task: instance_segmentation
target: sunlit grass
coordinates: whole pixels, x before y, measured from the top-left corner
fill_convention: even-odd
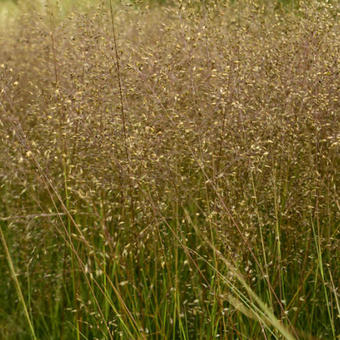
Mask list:
[[[338,9],[335,4],[316,1],[282,6],[272,2],[254,1],[226,3],[189,1],[160,7],[133,2],[96,1],[77,8],[73,2],[51,2],[43,9],[28,3],[20,5],[16,15],[1,30],[6,33],[0,41],[0,224],[1,228],[0,339],[252,339],[336,339],[339,331],[339,171],[339,30]]]

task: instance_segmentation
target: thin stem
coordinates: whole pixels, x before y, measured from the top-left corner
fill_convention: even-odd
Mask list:
[[[2,244],[5,251],[6,256],[7,260],[10,270],[13,281],[14,281],[18,296],[19,299],[22,304],[24,311],[25,316],[27,320],[30,330],[32,338],[32,339],[37,340],[32,322],[27,308],[25,300],[23,296],[19,281],[18,281],[13,262],[7,245],[6,239],[3,232],[2,227],[0,229],[0,235]]]

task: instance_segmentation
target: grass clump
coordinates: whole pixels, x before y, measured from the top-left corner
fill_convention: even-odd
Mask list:
[[[29,8],[6,27],[6,35],[0,42],[0,220],[2,241],[0,295],[0,339],[273,339],[335,339],[339,332],[339,143],[339,9],[335,4],[315,1],[303,3],[293,10],[257,1],[211,4],[203,6],[191,1],[175,5],[150,8],[100,2],[80,12],[72,11],[59,15],[58,7],[48,6],[43,10]]]

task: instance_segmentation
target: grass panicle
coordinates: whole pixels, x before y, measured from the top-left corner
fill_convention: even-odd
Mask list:
[[[0,53],[0,253],[0,339],[338,339],[340,320],[339,293],[339,231],[340,225],[339,175],[340,120],[339,99],[340,11],[336,1],[182,1],[162,2],[161,1],[79,1],[79,8],[69,1],[19,2],[7,22],[1,26]]]

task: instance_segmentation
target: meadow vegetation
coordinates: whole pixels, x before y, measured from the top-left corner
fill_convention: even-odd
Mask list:
[[[13,19],[1,27],[0,52],[0,293],[0,339],[326,339],[337,339],[340,333],[339,277],[340,244],[339,155],[340,144],[339,6],[336,1],[277,2],[260,0],[231,2],[185,0],[161,5],[133,2],[111,3],[107,1],[88,2],[79,9],[58,3],[41,8],[33,2],[23,3]]]

